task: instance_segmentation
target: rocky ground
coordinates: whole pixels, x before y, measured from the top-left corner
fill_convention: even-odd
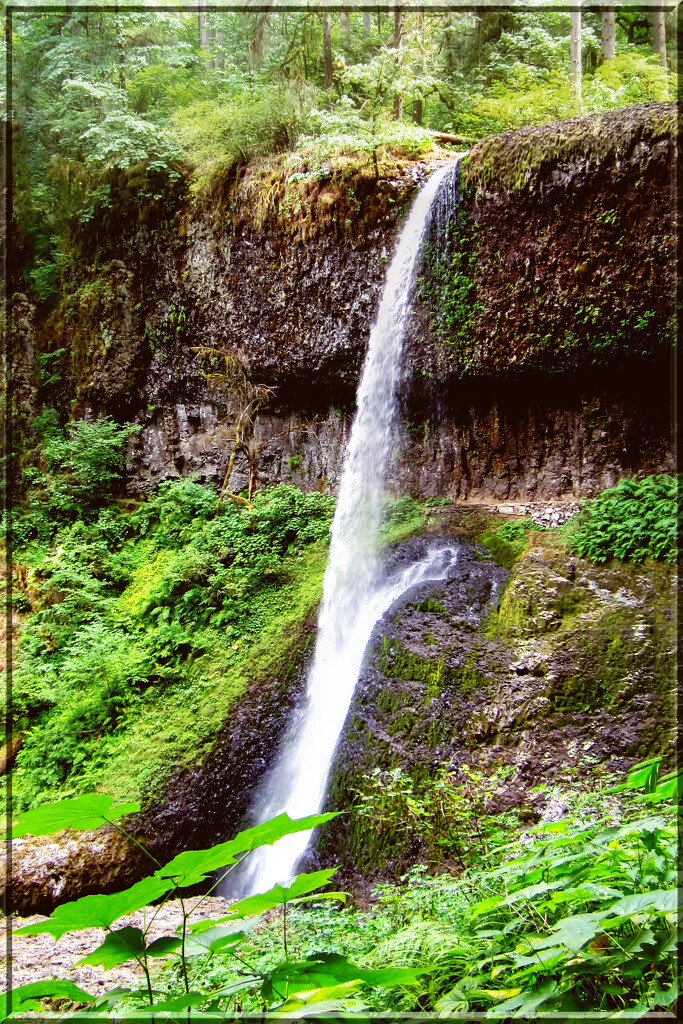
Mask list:
[[[75,965],[100,945],[105,935],[105,930],[94,928],[66,934],[56,941],[49,934],[18,936],[12,935],[11,949],[12,963],[12,987],[53,978],[71,981],[97,998],[116,987],[143,988],[145,984],[143,972],[135,962],[107,970],[100,966]],[[162,908],[149,907],[121,919],[116,925],[143,928],[149,923],[148,941],[174,934],[182,919],[180,900],[167,902]],[[201,905],[193,915],[193,920],[216,918],[225,913],[230,903],[217,897],[209,897],[202,900]],[[20,928],[44,919],[39,916],[23,918],[15,917],[10,918],[13,933]],[[6,991],[6,951],[3,957],[0,991]],[[7,918],[3,918],[1,942],[7,951]],[[194,908],[201,902],[199,896],[186,902],[186,907]],[[158,961],[160,973],[170,958]]]
[[[396,604],[375,629],[338,749],[326,809],[348,809],[365,797],[373,769],[401,770],[411,777],[414,797],[427,800],[431,781],[444,768],[456,776],[472,767],[488,777],[503,769],[508,773],[490,814],[517,807],[533,821],[544,813],[544,790],[556,785],[584,784],[598,772],[621,776],[634,764],[656,754],[673,755],[675,710],[675,571],[662,563],[596,565],[571,553],[560,535],[552,531],[530,531],[526,549],[508,572],[493,562],[487,548],[458,535],[463,514],[455,508],[447,535],[411,539],[401,546],[402,557],[419,554],[417,547],[455,536],[461,548],[456,571],[445,583],[425,585]],[[384,870],[380,870],[372,839],[354,817],[330,823],[321,863],[343,863],[345,886],[359,873],[367,879],[395,878],[428,856],[421,838],[408,832],[383,852]]]

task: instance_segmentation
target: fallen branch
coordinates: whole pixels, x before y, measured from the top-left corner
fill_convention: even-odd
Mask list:
[[[423,129],[426,134],[437,141],[449,144],[468,146],[472,144],[472,140],[466,137],[430,129]]]

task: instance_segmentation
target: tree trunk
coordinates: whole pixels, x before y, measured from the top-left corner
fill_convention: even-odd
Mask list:
[[[602,60],[611,60],[615,58],[616,51],[615,42],[615,31],[616,27],[615,14],[615,9],[612,7],[603,7],[602,14]]]
[[[218,51],[214,59],[214,67],[224,69],[225,65],[225,54],[223,49],[226,39],[226,34],[224,30],[215,29],[215,43]]]
[[[340,27],[341,35],[344,45],[348,46],[350,42],[350,16],[348,12],[340,12]]]
[[[403,22],[403,13],[399,8],[395,8],[394,17],[394,40],[393,45],[397,52],[396,59],[396,66],[398,71],[401,61],[402,36]],[[396,120],[401,121],[403,114],[403,99],[399,89],[394,94],[394,102],[393,115]]]
[[[325,90],[331,89],[333,78],[333,69],[331,39],[330,15],[327,11],[322,14],[323,38],[324,81],[324,86]]]
[[[363,11],[363,27],[362,34],[363,38],[369,37],[371,30],[371,11]]]
[[[207,49],[209,45],[209,29],[206,12],[206,0],[198,0],[198,40],[199,48],[203,50]]]
[[[653,40],[652,44],[653,52],[659,55],[661,65],[666,68],[667,64],[666,30],[665,25],[665,12],[662,10],[652,12],[652,34]]]
[[[422,99],[414,99],[412,105],[412,116],[413,122],[419,126],[422,126],[423,108],[423,103]]]
[[[571,43],[570,48],[571,70],[571,97],[580,108],[581,105],[582,77],[582,60],[581,29],[582,17],[580,5],[571,9]]]
[[[261,66],[263,53],[265,36],[270,16],[268,12],[261,12],[257,17],[252,34],[249,41],[248,56],[248,67],[250,71],[256,70]]]
[[[114,6],[116,39],[118,67],[119,83],[119,87],[124,90],[126,89],[125,55],[123,39],[119,17],[119,7],[117,2]]]

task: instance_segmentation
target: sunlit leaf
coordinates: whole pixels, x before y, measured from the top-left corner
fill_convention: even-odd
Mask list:
[[[218,925],[200,933],[190,935],[186,941],[186,955],[192,956],[210,953],[227,952],[241,943],[245,937],[245,931],[235,931],[229,928],[225,928]]]
[[[28,1009],[28,1004],[50,998],[65,998],[77,1003],[86,1003],[93,1002],[94,997],[69,981],[54,979],[29,983],[12,989],[11,993],[7,993],[0,995],[0,1010],[2,1015],[0,1019],[4,1020],[11,1013]]]
[[[140,808],[139,804],[131,803],[114,806],[113,797],[97,794],[87,794],[76,798],[63,800],[56,803],[46,804],[25,813],[11,831],[12,838],[19,838],[28,834],[36,836],[45,835],[68,828],[74,830],[96,829],[123,816],[138,812]]]
[[[632,895],[624,898],[609,908],[609,913],[621,916],[629,916],[642,911],[651,910],[666,913],[676,911],[681,905],[681,898],[683,890],[659,890]]]
[[[374,987],[390,987],[415,984],[428,970],[397,968],[386,968],[375,970],[361,968],[352,964],[344,957],[335,953],[314,953],[302,962],[281,965],[273,971],[264,984],[263,991],[264,997],[268,999],[279,998],[285,992],[291,995],[316,989],[333,987],[348,982],[359,981]]]
[[[282,905],[292,899],[310,893],[328,883],[337,867],[310,873],[299,874],[287,888],[278,884],[265,893],[252,896],[236,903],[231,907],[225,919],[244,917],[259,914]]]
[[[90,895],[73,902],[60,905],[46,921],[22,927],[14,933],[18,935],[39,934],[47,933],[53,935],[56,940],[68,932],[97,927],[108,928],[121,917],[143,908],[156,899],[170,891],[174,887],[169,881],[153,876],[137,883],[123,892],[109,895]]]
[[[185,851],[155,873],[161,878],[172,878],[180,888],[197,884],[205,879],[216,870],[235,863],[239,854],[251,851],[263,845],[271,845],[283,836],[303,831],[307,831],[337,816],[338,812],[331,812],[323,814],[313,815],[301,819],[293,820],[285,813],[271,820],[241,833],[232,840],[209,849],[196,851]]]

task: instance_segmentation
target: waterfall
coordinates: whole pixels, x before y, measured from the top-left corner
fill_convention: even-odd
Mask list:
[[[377,548],[396,407],[404,333],[411,309],[411,295],[417,263],[431,215],[437,230],[453,211],[457,162],[434,172],[417,195],[401,234],[388,271],[376,321],[372,328],[357,397],[357,409],[346,454],[332,530],[329,560],[325,575],[316,646],[307,684],[307,699],[284,740],[274,770],[270,772],[257,797],[258,820],[264,821],[285,810],[293,819],[317,812],[322,806],[331,760],[352,699],[364,652],[375,624],[399,597],[415,584],[445,578],[457,559],[456,548],[440,548],[389,580],[381,580]],[[310,832],[285,837],[251,856],[234,880],[239,884],[238,895],[265,890],[292,877],[296,864],[308,844]]]

